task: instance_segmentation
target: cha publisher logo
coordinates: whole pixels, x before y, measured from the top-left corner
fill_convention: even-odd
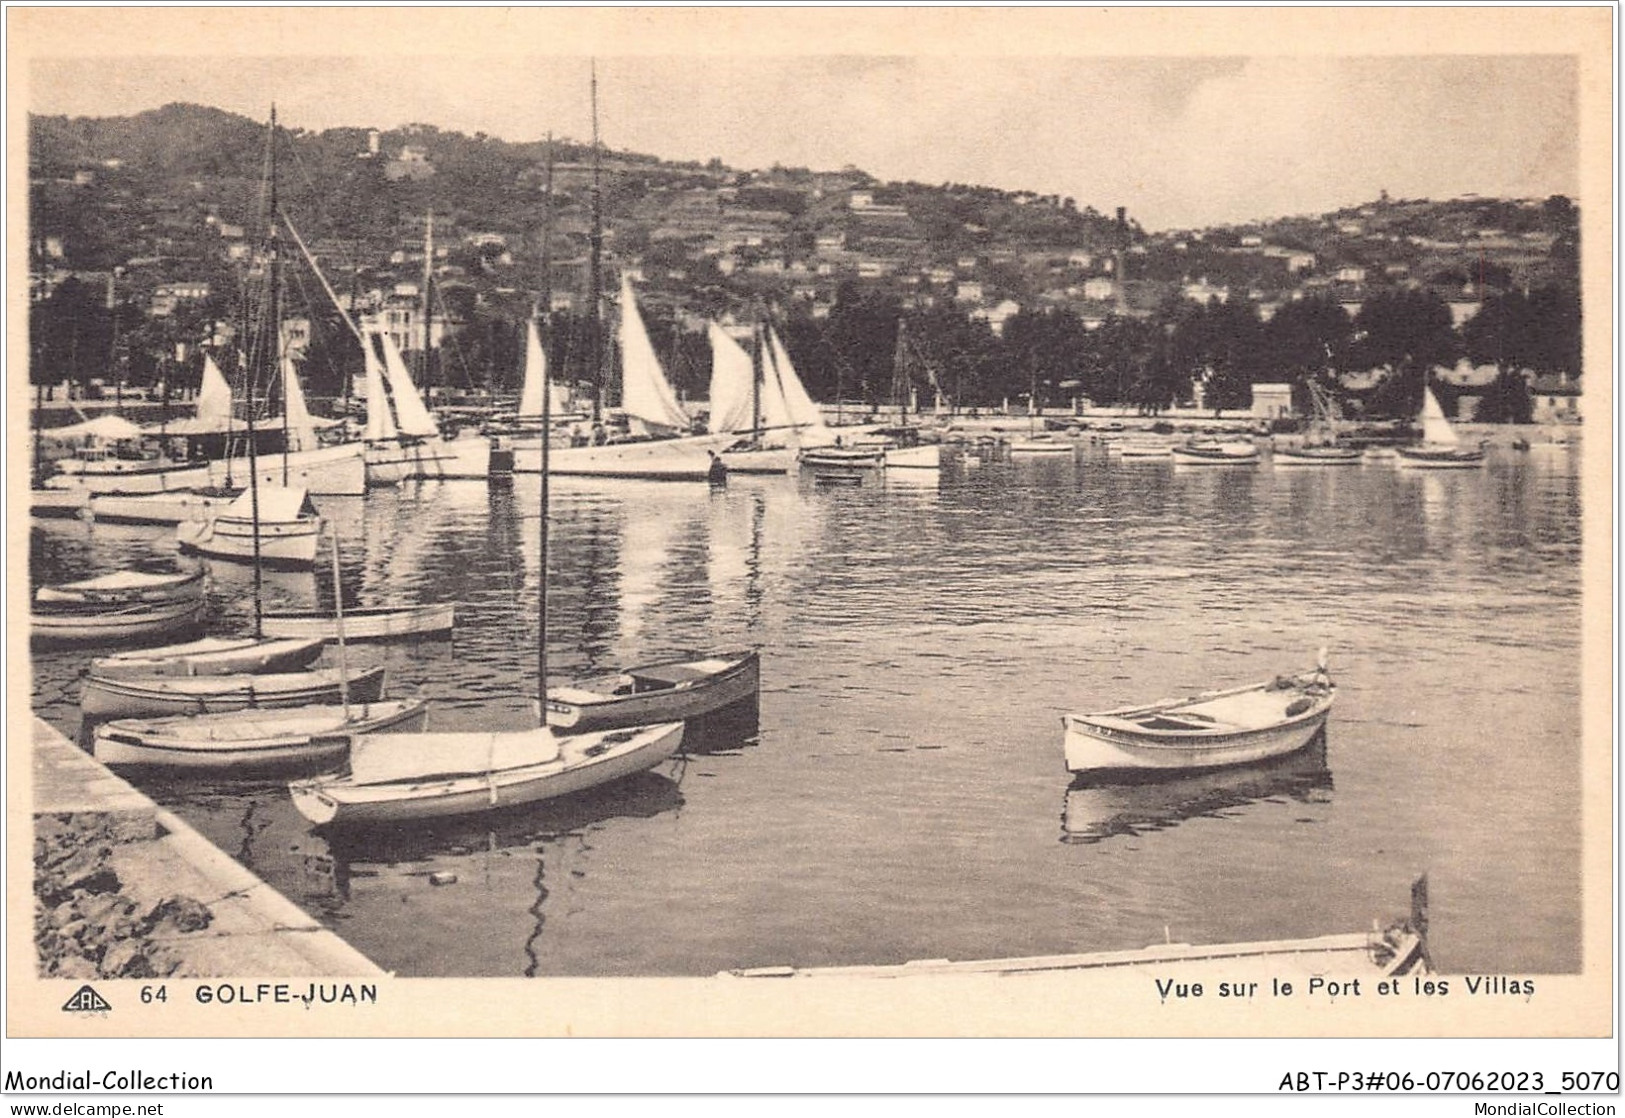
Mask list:
[[[111,1011],[112,1007],[91,985],[85,984],[62,1007],[63,1012],[88,1013],[103,1013]]]

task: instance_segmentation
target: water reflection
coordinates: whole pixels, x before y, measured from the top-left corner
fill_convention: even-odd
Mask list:
[[[1142,779],[1116,782],[1088,782],[1082,777],[1067,790],[1062,817],[1062,843],[1092,845],[1115,836],[1136,836],[1177,826],[1184,821],[1202,816],[1215,817],[1260,801],[1285,799],[1307,804],[1329,804],[1333,784],[1326,754],[1326,731],[1322,731],[1308,746],[1287,757],[1245,766],[1180,776],[1148,776]]]

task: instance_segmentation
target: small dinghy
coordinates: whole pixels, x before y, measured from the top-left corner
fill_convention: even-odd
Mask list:
[[[1249,466],[1258,464],[1260,457],[1258,449],[1252,442],[1245,440],[1217,441],[1203,440],[1174,445],[1170,451],[1175,464],[1229,466]]]
[[[1275,448],[1272,461],[1279,466],[1327,466],[1360,465],[1363,459],[1363,451],[1353,447],[1330,445]]]
[[[207,676],[296,672],[307,667],[321,655],[325,643],[319,639],[271,639],[210,637],[184,643],[112,655],[91,661],[91,674],[103,678],[120,679],[147,676]]]
[[[281,710],[211,714],[150,719],[122,719],[102,724],[95,730],[93,752],[97,760],[109,765],[210,769],[254,768],[336,761],[344,756],[351,735],[423,730],[428,704],[418,700],[392,700],[348,705],[314,705]]]
[[[548,689],[546,701],[546,724],[570,732],[596,731],[661,722],[693,720],[759,696],[759,655],[754,652],[735,652],[661,662],[628,669],[621,673]]]
[[[202,569],[193,572],[173,573],[151,573],[136,571],[123,571],[78,581],[40,587],[35,594],[35,602],[43,606],[80,605],[124,605],[166,602],[200,597],[204,588]]]
[[[200,596],[174,601],[113,606],[88,605],[36,606],[30,613],[30,642],[37,647],[80,645],[115,645],[136,643],[193,631],[202,624],[208,603]]]
[[[1191,770],[1249,763],[1294,752],[1309,744],[1324,726],[1336,694],[1322,658],[1313,671],[1235,689],[1206,692],[1193,697],[1095,713],[1064,715],[1066,766],[1073,773]]]
[[[341,621],[345,640],[382,640],[416,638],[447,634],[453,630],[455,606],[452,602],[406,607],[345,607],[341,616],[332,611],[310,610],[272,610],[262,612],[261,629],[267,636],[306,637],[327,641],[337,640]]]
[[[213,713],[258,708],[283,708],[342,702],[345,679],[340,669],[320,670],[280,674],[173,677],[108,678],[92,675],[87,678],[81,693],[81,712],[88,718],[99,719]],[[383,695],[386,669],[378,667],[348,675],[348,698],[355,703],[377,702]]]
[[[577,792],[644,771],[671,757],[681,744],[685,726],[675,723],[563,737],[546,726],[511,732],[365,735],[350,739],[350,771],[290,783],[290,792],[298,810],[313,823],[338,827],[406,821],[479,812],[535,802]]]

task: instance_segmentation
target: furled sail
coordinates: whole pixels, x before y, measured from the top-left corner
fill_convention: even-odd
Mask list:
[[[743,431],[751,428],[753,415],[752,399],[754,372],[751,356],[713,321],[707,328],[712,350],[712,366],[710,386],[710,413],[707,430],[712,434]]]
[[[649,338],[628,277],[623,274],[621,284],[621,316],[619,333],[622,358],[622,409],[650,433],[687,432],[691,423],[664,374]]]

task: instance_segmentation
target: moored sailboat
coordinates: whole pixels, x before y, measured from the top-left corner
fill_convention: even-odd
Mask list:
[[[1420,419],[1423,429],[1423,440],[1420,445],[1395,447],[1398,465],[1405,468],[1420,469],[1474,469],[1482,465],[1485,455],[1481,447],[1464,446],[1446,417],[1431,387],[1425,387]]]

